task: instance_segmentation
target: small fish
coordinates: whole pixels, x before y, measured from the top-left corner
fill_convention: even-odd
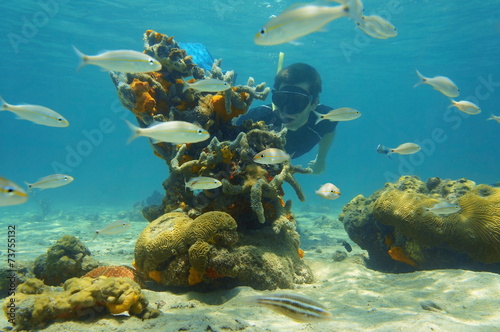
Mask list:
[[[191,89],[202,92],[219,92],[227,90],[231,88],[231,84],[227,82],[217,79],[203,79],[197,81],[193,83],[188,83],[184,81],[183,93],[186,89]]]
[[[162,66],[160,62],[147,54],[131,50],[119,50],[109,51],[93,56],[86,55],[81,52],[73,45],[74,50],[79,57],[81,61],[77,69],[77,70],[86,65],[96,65],[108,71],[114,71],[126,73],[141,73],[152,72],[160,70]]]
[[[100,234],[109,235],[113,235],[122,233],[129,229],[131,225],[130,222],[117,220],[111,223],[105,227],[99,230],[96,230],[93,238],[94,240],[96,236]]]
[[[377,147],[377,152],[379,153],[388,155],[390,157],[391,154],[395,153],[403,155],[409,154],[413,154],[421,150],[420,146],[414,143],[404,143],[395,148],[388,148],[380,144]]]
[[[352,252],[352,248],[350,244],[346,241],[344,240],[340,240],[340,244],[342,244],[346,250],[348,252]]]
[[[256,154],[253,158],[254,162],[258,163],[259,164],[278,164],[289,161],[290,160],[290,156],[284,151],[276,148],[268,148]]]
[[[487,120],[494,120],[498,122],[499,124],[500,122],[500,116],[496,116],[492,114],[491,115]]]
[[[0,177],[0,206],[5,206],[16,205],[24,203],[27,201],[28,197],[27,193],[20,187],[15,183],[5,178]]]
[[[66,185],[70,183],[74,180],[74,178],[68,175],[62,174],[53,174],[55,175],[51,175],[38,179],[35,183],[31,183],[31,184],[26,182],[26,186],[27,185],[29,190],[34,189],[41,189],[41,190],[60,187]]]
[[[321,30],[325,25],[334,20],[349,15],[349,5],[331,6],[328,5],[329,1],[321,1],[300,5],[293,5],[265,24],[254,37],[255,44],[266,46],[282,44],[293,41],[301,37],[312,33]]]
[[[8,104],[0,95],[0,102],[1,104],[0,111],[6,110],[16,114],[18,118],[30,121],[37,124],[54,127],[65,127],[69,126],[69,122],[60,114],[46,107],[37,105],[14,105]]]
[[[479,107],[473,103],[472,102],[463,100],[458,102],[452,99],[451,102],[452,104],[448,107],[455,107],[461,111],[468,114],[472,115],[479,114],[481,111]]]
[[[319,189],[315,191],[315,194],[325,199],[332,200],[339,198],[341,194],[340,189],[331,183],[327,183],[323,185],[319,188]]]
[[[361,116],[360,112],[352,108],[351,108],[343,107],[345,108],[340,108],[332,110],[326,114],[324,114],[314,111],[314,112],[318,118],[315,123],[316,124],[323,120],[336,121],[348,121],[353,120]]]
[[[210,134],[204,129],[192,123],[181,121],[170,121],[153,123],[153,124],[146,128],[138,128],[128,121],[125,121],[133,133],[127,142],[129,143],[138,137],[143,136],[147,137],[159,142],[175,143],[176,144],[201,142],[209,138]]]
[[[397,36],[397,31],[395,27],[388,21],[381,17],[377,15],[371,15],[369,16],[363,16],[361,21],[357,23],[359,28],[368,35],[375,38],[380,39],[385,39]]]
[[[185,185],[186,188],[190,188],[192,190],[199,190],[214,189],[219,187],[222,185],[221,181],[211,177],[206,177],[200,176],[202,177],[195,177],[186,182]]]
[[[298,322],[307,322],[311,323],[315,322],[331,320],[333,315],[321,304],[313,300],[302,295],[294,294],[272,294],[274,295],[262,296],[252,296],[244,299],[244,303],[259,305],[267,307],[278,313],[282,314],[289,317]]]
[[[425,208],[426,212],[431,212],[437,215],[442,216],[446,216],[457,212],[461,210],[461,208],[459,205],[453,204],[446,202],[442,202],[435,204],[433,207],[429,208],[430,207]]]
[[[420,79],[421,80],[414,85],[414,88],[422,84],[428,84],[432,86],[436,90],[442,93],[448,97],[457,97],[459,94],[459,90],[457,86],[448,78],[443,76],[438,76],[431,78],[424,77],[417,69],[416,72]]]

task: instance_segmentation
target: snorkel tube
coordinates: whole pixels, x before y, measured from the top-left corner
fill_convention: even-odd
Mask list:
[[[277,70],[276,74],[278,74],[281,70],[283,66],[284,58],[284,53],[280,51],[279,56]],[[272,105],[272,111],[275,111],[276,107],[276,104],[275,106],[273,102]]]

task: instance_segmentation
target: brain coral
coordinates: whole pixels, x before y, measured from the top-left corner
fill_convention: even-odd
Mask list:
[[[440,216],[425,211],[425,207],[431,207],[440,201],[422,194],[412,193],[396,190],[391,190],[382,194],[375,203],[373,209],[374,217],[383,224],[393,226],[404,235],[426,245],[433,245],[444,243],[468,255],[479,262],[488,263],[500,262],[500,189],[481,185],[459,197],[456,202],[461,208],[460,212],[450,214],[446,216]]]

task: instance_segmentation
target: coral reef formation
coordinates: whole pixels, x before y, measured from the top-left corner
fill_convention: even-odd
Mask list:
[[[235,278],[241,284],[252,284],[258,288],[291,287],[294,282],[307,282],[312,280],[311,272],[297,255],[299,243],[294,214],[291,210],[291,199],[285,202],[283,186],[285,182],[291,185],[300,201],[305,199],[302,189],[294,177],[294,173],[309,174],[311,169],[292,165],[288,162],[276,165],[258,165],[253,160],[254,154],[268,148],[284,149],[286,129],[279,132],[270,131],[265,123],[248,121],[239,127],[231,120],[247,111],[254,100],[264,100],[270,91],[265,83],[255,85],[253,78],[249,78],[246,85],[234,85],[235,72],[221,70],[221,60],[214,61],[210,70],[205,70],[193,62],[193,58],[171,37],[149,30],[144,35],[145,52],[160,61],[162,69],[156,72],[139,74],[111,73],[111,77],[116,86],[122,104],[135,115],[140,127],[147,127],[155,121],[160,122],[178,120],[198,124],[211,134],[210,140],[189,144],[151,143],[155,154],[166,161],[170,176],[164,181],[165,195],[161,204],[143,208],[143,214],[156,228],[145,231],[136,244],[136,268],[148,277],[165,285],[214,284],[212,280],[227,276]],[[238,263],[243,254],[256,265],[249,265],[248,270],[259,270],[263,264],[262,257],[257,257],[257,250],[246,250],[245,245],[256,246],[257,241],[251,242],[256,232],[262,232],[270,242],[285,243],[286,251],[261,244],[276,255],[291,260],[285,263],[285,273],[271,272],[271,280],[260,286],[253,279],[259,272],[250,272],[248,280],[240,270],[248,265]],[[218,239],[191,236],[192,228],[213,211],[226,214],[233,220],[230,231],[224,227],[224,234],[218,235]],[[217,79],[231,84],[231,88],[218,92],[211,92],[185,88],[186,83],[193,83],[203,79]],[[222,183],[221,187],[208,190],[190,190],[185,187],[188,180],[199,176],[215,178]],[[163,243],[159,248],[154,247],[146,241]],[[170,230],[166,225],[174,226],[175,234],[166,235]],[[167,231],[155,241],[158,230]],[[183,212],[174,216],[169,212]]]
[[[33,278],[18,286],[16,293],[4,300],[3,307],[4,313],[11,324],[18,330],[32,330],[41,328],[52,321],[58,319],[64,319],[81,318],[86,316],[93,317],[98,313],[110,313],[116,315],[137,315],[144,319],[158,316],[159,312],[148,307],[148,301],[137,284],[128,278],[121,278],[100,276],[96,279],[90,278],[72,278],[66,281],[62,287],[47,287],[41,280]],[[11,313],[12,303],[15,303],[15,312]]]
[[[89,250],[81,241],[70,235],[64,235],[52,246],[47,251],[47,253],[40,256],[35,260],[35,265],[34,272],[36,277],[43,280],[48,285],[56,286],[70,278],[75,277],[79,277],[99,266],[97,261],[92,257]]]
[[[454,180],[442,180],[438,178],[430,178],[424,183],[414,176],[404,176],[394,183],[388,183],[385,187],[367,198],[359,195],[345,206],[339,219],[344,223],[345,228],[352,240],[369,252],[371,266],[382,269],[393,270],[430,269],[439,268],[464,268],[500,272],[500,189],[481,184],[477,186],[474,182],[464,179]],[[440,215],[427,210],[440,202],[447,202],[459,206],[459,211]]]
[[[311,270],[298,258],[298,236],[296,232],[285,232],[284,236],[278,237],[270,228],[256,231],[239,238],[236,221],[228,214],[220,211],[211,211],[192,219],[186,213],[178,212],[168,213],[149,224],[141,234],[136,244],[134,266],[151,279],[166,286],[190,286],[201,283],[217,287],[223,284],[234,286],[242,284],[251,286],[257,289],[273,289],[277,287],[290,288],[295,283],[312,282]],[[294,250],[296,255],[290,255]]]

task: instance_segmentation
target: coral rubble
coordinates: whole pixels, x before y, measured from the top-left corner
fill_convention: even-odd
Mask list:
[[[48,285],[57,286],[68,279],[74,277],[79,277],[90,271],[98,266],[98,262],[91,256],[90,252],[87,248],[81,241],[70,235],[64,235],[52,246],[47,251],[47,253],[40,256],[35,260],[34,272],[36,277],[43,280]]]
[[[351,239],[369,252],[371,266],[391,270],[400,270],[446,268],[466,268],[500,272],[500,189],[484,185],[477,185],[470,180],[460,179],[455,181],[431,178],[425,183],[413,176],[404,176],[394,183],[388,183],[385,187],[366,199],[361,194],[345,206],[340,217]],[[439,215],[427,210],[440,202],[446,202],[460,206],[459,212]]]
[[[41,328],[52,321],[58,319],[67,319],[91,317],[95,317],[96,313],[110,313],[116,315],[137,315],[143,318],[152,318],[158,316],[159,312],[154,309],[148,308],[148,301],[136,283],[128,278],[121,278],[100,276],[96,279],[90,278],[72,278],[67,280],[62,287],[46,287],[42,281],[34,278],[29,279],[18,287],[15,294],[5,299],[3,309],[8,320],[19,330],[32,330]],[[13,315],[11,311],[13,300],[15,304],[15,312]]]
[[[248,121],[240,126],[234,125],[232,119],[247,112],[254,99],[264,100],[270,91],[265,83],[255,84],[253,78],[249,78],[246,85],[234,85],[234,72],[221,70],[221,60],[214,61],[211,70],[205,70],[194,63],[192,57],[171,37],[149,30],[144,34],[145,52],[160,61],[163,67],[158,72],[138,74],[110,73],[123,105],[135,115],[140,126],[145,127],[156,121],[168,121],[179,120],[198,124],[210,133],[211,140],[190,144],[152,143],[154,153],[167,162],[170,176],[164,181],[165,195],[161,205],[145,207],[142,214],[150,221],[156,220],[143,233],[136,246],[136,267],[149,278],[165,285],[187,285],[201,283],[214,285],[213,280],[222,277],[233,277],[241,284],[251,284],[258,288],[292,287],[293,282],[308,282],[312,280],[312,273],[298,257],[299,243],[295,217],[291,209],[291,199],[285,202],[283,186],[285,182],[291,185],[300,201],[305,199],[302,189],[294,177],[294,173],[309,174],[311,169],[285,163],[278,165],[261,165],[254,163],[253,156],[258,152],[270,147],[284,149],[286,129],[279,132],[270,131],[265,123]],[[256,282],[257,276],[262,270],[262,257],[257,256],[259,251],[244,246],[257,246],[256,232],[262,232],[270,242],[285,243],[285,250],[265,247],[274,251],[267,256],[275,255],[276,266],[285,265],[284,272],[276,273],[274,266],[270,272],[272,280],[259,286]],[[232,220],[230,229],[224,228],[224,237],[220,233],[218,240],[190,236],[193,227],[212,213],[222,213]],[[185,84],[208,78],[218,79],[230,83],[232,88],[219,92],[207,92],[184,88]],[[211,177],[221,181],[222,186],[217,189],[192,191],[186,187],[186,181],[197,176]],[[241,264],[242,257],[246,257],[256,265]],[[232,241],[221,243],[229,234]],[[170,212],[183,212],[174,215]],[[282,262],[283,258],[292,261]]]

